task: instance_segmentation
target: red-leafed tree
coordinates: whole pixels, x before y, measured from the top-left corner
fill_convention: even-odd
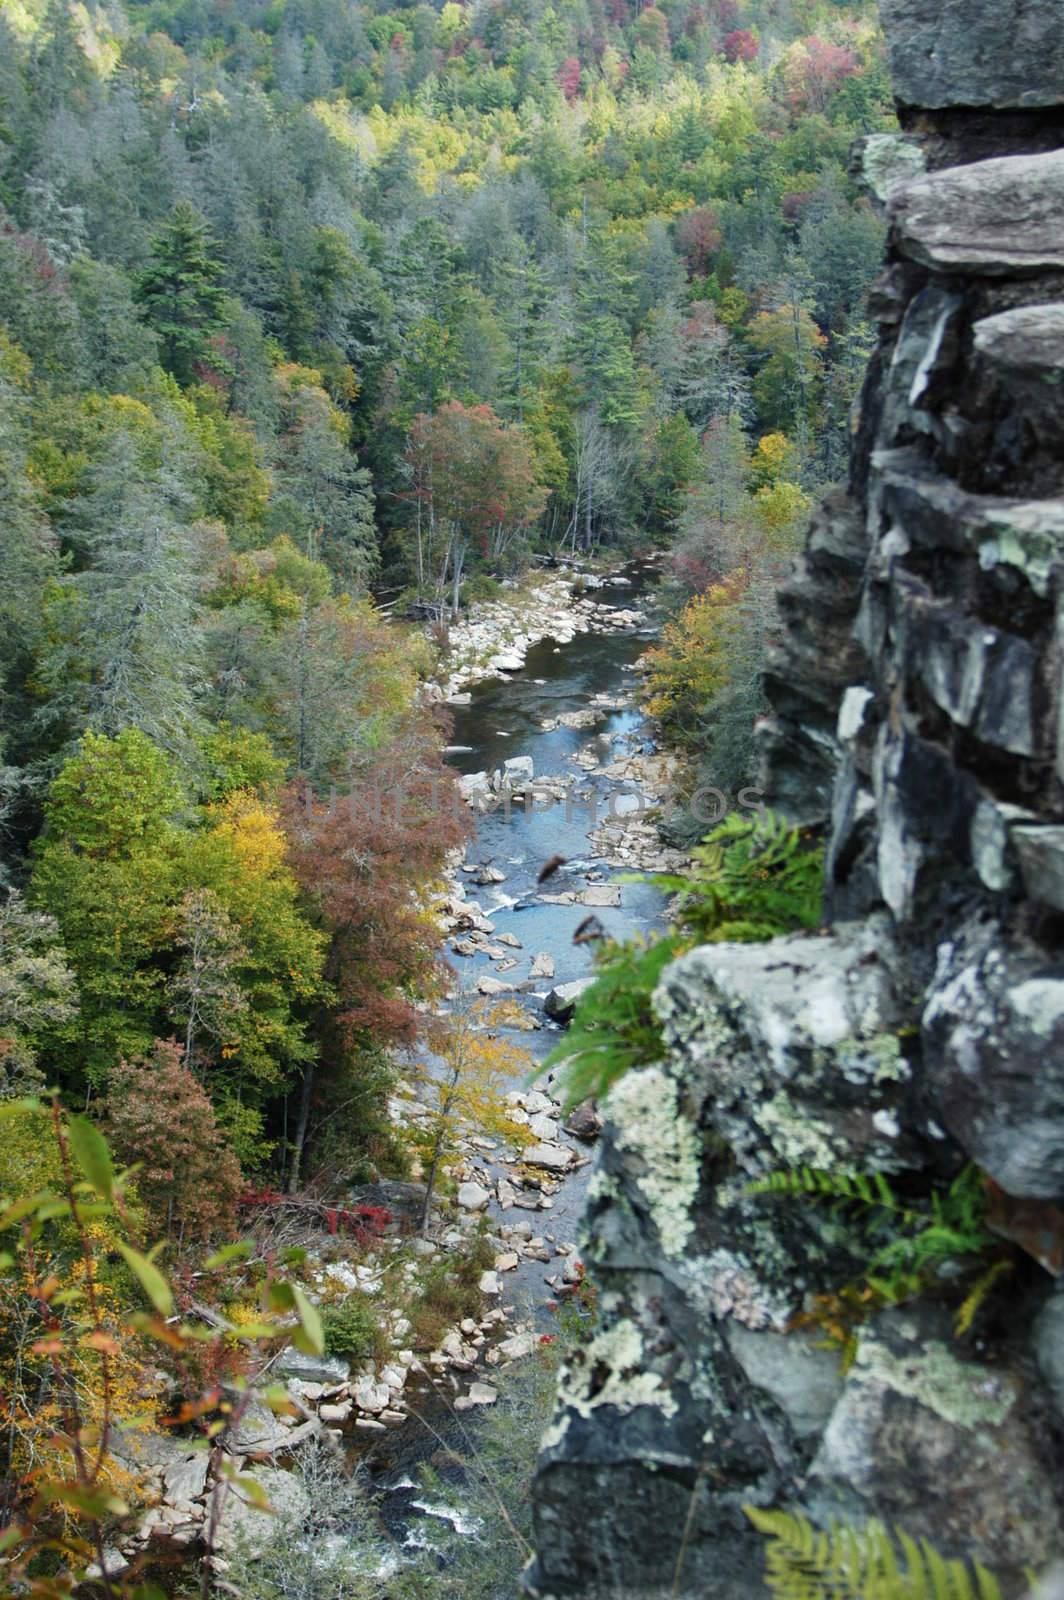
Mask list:
[[[322,1025],[320,1088],[332,1104],[360,1099],[362,1127],[368,1127],[380,1109],[371,1102],[388,1084],[370,1065],[390,1046],[413,1043],[420,1022],[416,1001],[440,987],[439,928],[425,908],[425,890],[440,875],[447,852],[467,838],[470,818],[459,796],[453,771],[441,761],[437,732],[427,720],[413,717],[390,737],[387,747],[363,756],[346,796],[322,798],[308,789],[290,791],[284,807],[291,866],[329,943],[324,974],[335,999]],[[313,1064],[306,1068],[289,1175],[290,1187],[298,1185],[302,1153],[319,1091]]]
[[[557,81],[567,101],[571,102],[575,100],[579,94],[581,83],[581,66],[579,60],[575,57],[568,57],[557,70]]]
[[[139,1163],[136,1190],[155,1230],[188,1242],[231,1231],[237,1202],[243,1186],[239,1163],[219,1130],[207,1091],[185,1064],[183,1048],[175,1041],[156,1040],[150,1056],[120,1063],[110,1076],[107,1101],[107,1133],[117,1154],[124,1163]]]
[[[418,413],[411,427],[406,454],[415,511],[416,560],[420,590],[434,586],[441,605],[450,583],[452,613],[457,613],[460,588],[471,546],[478,548],[488,564],[499,565],[515,538],[535,520],[543,508],[546,494],[537,480],[534,451],[523,428],[503,424],[489,405],[468,406],[450,400],[434,414]]]
[[[684,215],[678,222],[676,232],[677,242],[686,262],[689,275],[693,277],[704,275],[708,270],[711,259],[720,249],[722,242],[722,234],[716,213],[710,207],[699,207]]]
[[[759,51],[759,42],[757,36],[749,30],[737,29],[726,34],[722,42],[723,53],[729,62],[748,62],[757,58]]]
[[[783,74],[788,102],[795,111],[824,111],[841,84],[859,70],[860,63],[856,53],[844,46],[813,35],[795,42],[788,51],[783,62]]]

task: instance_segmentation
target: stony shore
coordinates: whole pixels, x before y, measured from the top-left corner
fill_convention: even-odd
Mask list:
[[[272,1359],[257,1385],[284,1383],[291,1409],[277,1414],[254,1392],[223,1442],[234,1467],[258,1482],[276,1508],[290,1512],[302,1485],[285,1467],[296,1451],[323,1437],[350,1446],[408,1425],[417,1396],[433,1389],[458,1412],[495,1403],[495,1374],[534,1352],[540,1340],[525,1307],[507,1301],[508,1278],[526,1261],[549,1266],[543,1285],[560,1298],[577,1290],[583,1274],[574,1243],[550,1227],[550,1214],[563,1184],[589,1162],[585,1144],[597,1136],[600,1123],[592,1108],[580,1108],[566,1124],[560,1105],[544,1086],[508,1095],[511,1132],[506,1140],[467,1128],[449,1175],[451,1197],[434,1206],[426,1228],[414,1234],[401,1230],[360,1249],[334,1238],[314,1247],[309,1294],[322,1305],[355,1293],[375,1298],[388,1355],[354,1365],[338,1356],[308,1357],[289,1347]],[[596,859],[582,887],[544,888],[538,899],[593,907],[619,904],[621,889],[607,881],[609,866],[671,867],[674,853],[663,849],[650,814],[667,789],[672,770],[667,758],[633,751],[625,734],[604,748],[600,734],[570,758],[575,771],[536,775],[530,757],[515,757],[496,772],[473,774],[461,781],[466,801],[477,814],[505,805],[549,805],[605,787],[611,802],[590,838]],[[604,605],[591,597],[604,580],[587,575],[551,577],[500,600],[480,603],[451,631],[444,673],[431,688],[432,698],[459,702],[473,683],[519,671],[532,645],[551,637],[560,649],[578,633],[627,631],[645,624],[642,610]],[[457,853],[433,910],[453,956],[488,955],[493,972],[479,974],[474,989],[486,998],[513,996],[515,1024],[533,1030],[568,1016],[582,983],[554,986],[555,960],[548,951],[525,951],[513,933],[500,932],[467,888],[498,886],[502,873]],[[107,1554],[108,1573],[117,1573],[150,1542],[194,1546],[201,1542],[210,1513],[206,1454],[173,1435],[146,1433],[117,1441],[113,1454],[148,1486],[148,1505],[132,1538]],[[416,1353],[403,1304],[428,1261],[466,1252],[491,1210],[486,1238],[494,1260],[480,1278],[482,1312],[445,1330],[434,1350]],[[221,1577],[236,1539],[249,1549],[269,1536],[265,1518],[235,1493],[222,1520],[215,1565]],[[541,724],[592,730],[632,702],[631,694],[598,695],[585,707]],[[427,1116],[414,1084],[400,1082],[389,1105],[394,1122],[409,1129]],[[383,1198],[405,1198],[408,1218],[419,1206],[417,1185],[392,1184]]]
[[[427,686],[428,698],[464,704],[471,686],[488,678],[504,678],[523,669],[529,649],[548,638],[560,649],[582,631],[625,631],[646,622],[645,614],[638,607],[624,608],[602,604],[593,598],[594,591],[605,586],[607,579],[595,573],[575,572],[538,577],[533,585],[528,578],[505,586],[499,599],[475,602],[448,631],[446,650],[438,678]],[[629,580],[615,573],[608,578],[610,587],[626,587]]]

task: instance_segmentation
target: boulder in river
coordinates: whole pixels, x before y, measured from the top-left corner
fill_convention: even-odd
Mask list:
[[[490,1192],[477,1182],[463,1182],[459,1187],[457,1195],[457,1202],[460,1208],[471,1211],[480,1211],[485,1209],[490,1199]]]
[[[485,771],[460,776],[458,782],[463,799],[469,800],[479,795],[488,796],[491,792],[491,782],[489,774]]]
[[[621,890],[619,884],[589,884],[578,896],[579,902],[587,906],[602,908],[615,908],[621,906]]]
[[[532,757],[526,755],[507,759],[503,764],[502,772],[504,785],[511,786],[533,781],[534,777],[534,763]]]
[[[554,958],[546,952],[541,952],[534,955],[529,975],[533,979],[554,979],[556,969]]]
[[[579,998],[595,979],[584,978],[575,981],[555,986],[548,993],[543,1003],[543,1008],[547,1015],[558,1022],[567,1022],[571,1017]]]
[[[477,987],[480,994],[489,997],[508,995],[513,992],[513,985],[494,978],[489,975],[484,975],[478,978]]]
[[[572,1165],[575,1157],[571,1149],[552,1143],[540,1142],[524,1150],[522,1158],[526,1164],[543,1168],[549,1171],[564,1172]]]

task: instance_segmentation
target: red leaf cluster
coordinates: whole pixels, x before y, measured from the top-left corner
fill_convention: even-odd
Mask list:
[[[750,30],[736,29],[726,34],[722,42],[723,53],[730,63],[754,61],[759,54],[759,40]]]

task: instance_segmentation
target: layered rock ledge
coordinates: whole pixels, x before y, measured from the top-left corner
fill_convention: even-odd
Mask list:
[[[763,1549],[742,1508],[777,1505],[825,1523],[879,1518],[996,1570],[1008,1597],[1026,1594],[1025,1567],[1044,1568],[1064,1550],[1064,925],[1064,420],[1064,14],[1056,0],[881,0],[905,138],[865,149],[891,224],[887,260],[872,303],[879,333],[856,423],[850,478],[815,513],[804,554],[783,596],[784,634],[768,672],[773,715],[763,732],[764,786],[771,804],[824,831],[828,849],[826,933],[692,951],[666,971],[655,999],[667,1047],[660,1063],[622,1079],[610,1099],[582,1248],[600,1291],[601,1320],[564,1377],[535,1486],[537,1556],[526,1581],[533,1596],[766,1596]],[[750,1191],[768,1172],[800,1168],[883,1176],[903,1192],[925,1195],[974,1170],[990,1188],[1006,1286],[960,1337],[948,1282],[855,1318],[847,1366],[801,1323],[817,1297],[862,1280],[868,1242],[852,1213]]]

